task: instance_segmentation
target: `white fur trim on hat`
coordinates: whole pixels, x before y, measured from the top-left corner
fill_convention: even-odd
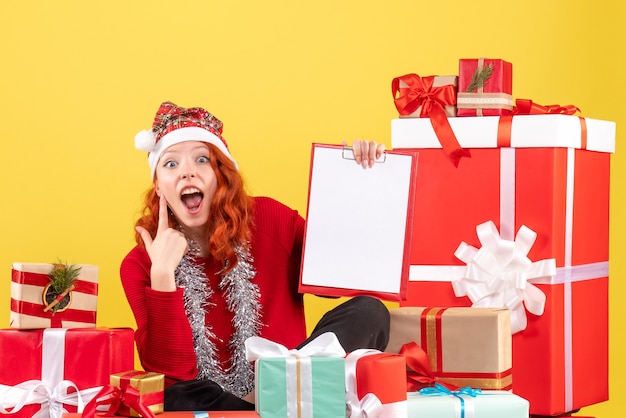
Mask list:
[[[154,178],[157,164],[160,156],[164,150],[175,144],[188,141],[199,141],[209,143],[215,146],[226,156],[232,161],[236,168],[239,168],[235,160],[234,160],[222,139],[206,129],[193,126],[176,129],[162,136],[150,152],[148,156],[148,160],[151,171],[152,178]],[[137,147],[137,136],[135,140]]]

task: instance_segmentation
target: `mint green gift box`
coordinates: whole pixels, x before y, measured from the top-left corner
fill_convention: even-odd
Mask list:
[[[446,394],[444,389],[439,394],[434,394],[434,388],[426,388],[432,391],[430,395],[417,392],[408,392],[408,418],[529,418],[529,403],[526,399],[507,391],[478,390],[471,396],[463,393],[463,389],[452,394]]]
[[[270,358],[256,360],[256,405],[257,411],[262,418],[285,418],[295,416],[309,416],[313,418],[346,418],[345,371],[345,364],[343,358],[312,357],[299,359],[300,358]],[[295,415],[289,413],[289,409],[300,412]],[[300,376],[298,380],[298,372],[293,373],[294,369],[300,369]]]
[[[246,358],[250,361],[255,361],[255,386],[256,412],[263,418],[289,418],[293,417],[312,418],[346,418],[345,352],[333,333],[324,333],[299,350],[287,350],[284,346],[259,337],[252,337],[246,340]]]

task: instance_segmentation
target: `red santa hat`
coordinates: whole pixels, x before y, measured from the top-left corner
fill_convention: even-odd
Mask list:
[[[167,101],[161,104],[156,114],[151,131],[143,130],[135,136],[135,147],[140,150],[149,152],[148,159],[152,177],[154,178],[157,163],[162,152],[169,147],[175,144],[187,141],[199,141],[213,144],[226,156],[230,159],[237,169],[237,164],[229,152],[227,144],[222,135],[223,124],[219,119],[201,107],[187,108],[180,107],[171,102]]]

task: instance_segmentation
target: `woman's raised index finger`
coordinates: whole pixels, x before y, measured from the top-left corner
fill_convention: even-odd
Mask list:
[[[157,233],[165,230],[169,228],[168,208],[166,199],[162,193],[159,202],[159,211],[158,226]]]

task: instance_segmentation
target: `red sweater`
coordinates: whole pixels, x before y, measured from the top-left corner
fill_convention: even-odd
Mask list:
[[[304,220],[297,212],[270,198],[258,197],[254,199],[254,218],[255,226],[251,243],[251,252],[256,273],[253,283],[257,284],[261,295],[260,300],[262,306],[261,319],[262,323],[261,336],[284,345],[289,349],[294,348],[306,338],[306,330],[302,295],[297,292],[303,241]],[[120,270],[123,287],[137,324],[136,343],[141,363],[145,370],[166,374],[166,385],[178,380],[193,380],[197,374],[196,357],[193,345],[192,331],[183,306],[183,292],[180,288],[173,292],[153,291],[150,286],[150,274],[151,262],[145,250],[137,246],[123,259]],[[204,261],[207,276],[214,292],[206,320],[212,327],[212,332],[221,340],[215,342],[222,364],[229,364],[229,355],[226,348],[233,330],[231,313],[227,310],[223,294],[217,287],[221,277],[217,272],[223,267],[222,263],[207,257]]]

